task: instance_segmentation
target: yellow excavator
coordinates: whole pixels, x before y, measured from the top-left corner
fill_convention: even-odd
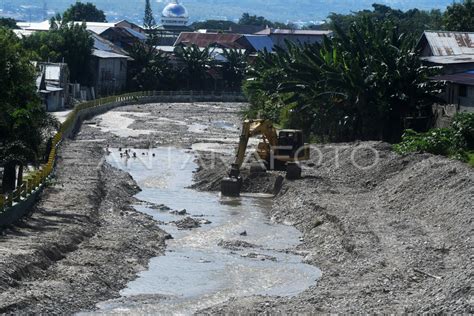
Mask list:
[[[257,166],[252,166],[251,171],[262,165],[269,169],[286,170],[288,179],[297,179],[301,177],[301,168],[297,162],[307,160],[310,158],[309,145],[304,143],[303,132],[300,130],[291,130],[289,129],[277,130],[270,120],[257,119],[253,120],[245,120],[243,124],[240,140],[235,160],[227,177],[222,180],[221,185],[221,192],[223,196],[237,197],[241,195],[242,179],[240,175],[240,170],[245,159],[249,138],[261,135],[262,139],[257,148],[257,154],[260,159],[257,163]]]

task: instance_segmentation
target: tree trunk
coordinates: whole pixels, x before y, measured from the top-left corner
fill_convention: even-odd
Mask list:
[[[2,185],[3,193],[11,192],[15,189],[16,171],[16,167],[15,163],[10,162],[5,164],[4,168],[4,172],[2,181]]]
[[[24,166],[21,164],[20,164],[18,169],[17,186],[18,187],[20,187],[23,183],[23,176]]]

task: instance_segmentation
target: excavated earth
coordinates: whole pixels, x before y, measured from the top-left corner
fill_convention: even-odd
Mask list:
[[[204,314],[371,313],[473,313],[473,235],[474,171],[465,164],[440,157],[423,154],[400,156],[392,152],[387,144],[375,142],[315,146],[312,160],[304,164],[303,179],[294,181],[282,180],[283,173],[277,172],[255,175],[244,170],[244,192],[276,193],[269,216],[272,220],[294,226],[304,234],[304,241],[292,251],[305,255],[304,261],[321,269],[322,277],[317,284],[296,297],[288,298],[254,296],[234,299],[200,312]],[[133,196],[140,190],[129,175],[109,166],[104,159],[105,147],[144,148],[168,145],[192,149],[199,154],[195,190],[216,191],[238,139],[239,113],[243,104],[153,104],[122,107],[85,123],[77,137],[62,144],[56,176],[45,190],[30,217],[4,231],[0,237],[0,313],[47,313],[66,314],[93,309],[97,302],[117,297],[126,284],[147,267],[150,258],[163,254],[167,236],[149,216],[136,211],[131,205],[137,202]]]

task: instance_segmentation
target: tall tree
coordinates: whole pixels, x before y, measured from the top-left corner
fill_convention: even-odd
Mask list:
[[[35,33],[30,36],[23,39],[23,43],[26,48],[36,53],[38,58],[42,61],[62,62],[63,61],[67,63],[70,71],[71,81],[80,83],[86,85],[90,84],[90,61],[94,42],[89,33],[86,29],[85,25],[74,24],[70,23],[63,23],[55,29],[54,28],[48,32],[39,32]]]
[[[10,18],[8,18],[0,17],[0,27],[4,27],[10,29],[16,29],[18,28],[15,20]]]
[[[85,3],[85,4],[81,2],[77,2],[70,6],[63,14],[63,21],[66,22],[76,21],[91,22],[107,22],[106,17],[104,11],[98,9],[94,4],[89,2]]]
[[[156,23],[151,6],[150,1],[151,0],[146,0],[145,6],[144,21],[143,19],[144,23],[143,24],[145,29],[149,30],[153,29],[156,25]]]
[[[470,32],[474,32],[474,0],[464,0],[463,3],[454,3],[450,6],[448,6],[444,16],[446,30],[451,31]]]
[[[365,10],[344,14],[331,13],[328,17],[329,22],[322,27],[334,30],[337,26],[347,33],[353,23],[360,22],[364,19],[371,19],[374,23],[390,21],[398,26],[401,32],[418,39],[425,30],[439,30],[443,28],[443,16],[440,10],[425,11],[416,9],[412,9],[405,12],[382,4],[372,4],[372,10]]]
[[[0,85],[2,89],[0,96],[0,164],[4,169],[2,184],[3,193],[11,191],[15,188],[16,169],[19,168],[18,177],[20,183],[23,167],[28,164],[38,162],[41,156],[41,149],[51,132],[47,130],[55,126],[55,120],[44,111],[37,96],[35,83],[36,75],[35,69],[30,60],[30,53],[23,48],[18,38],[10,31],[0,28]]]

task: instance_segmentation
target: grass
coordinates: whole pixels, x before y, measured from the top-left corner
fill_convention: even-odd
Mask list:
[[[469,160],[468,162],[471,167],[474,167],[474,152],[471,152],[467,155],[469,156]]]

